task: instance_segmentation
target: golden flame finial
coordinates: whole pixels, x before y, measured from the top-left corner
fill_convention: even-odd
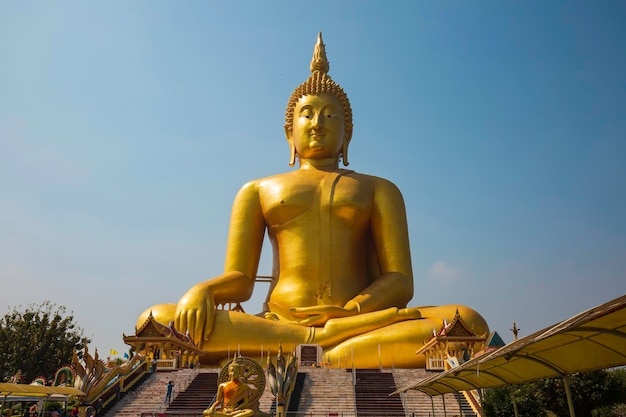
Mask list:
[[[314,48],[313,56],[310,65],[310,69],[312,73],[317,71],[322,73],[327,74],[329,70],[329,63],[327,59],[325,48],[322,38],[322,34],[320,31],[318,34],[317,42]]]

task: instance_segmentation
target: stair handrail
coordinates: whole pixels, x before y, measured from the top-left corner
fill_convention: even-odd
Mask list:
[[[209,408],[215,403],[217,396],[217,394],[215,394],[212,399],[210,403],[209,404]]]
[[[461,392],[467,401],[477,417],[482,417],[482,409],[480,401],[478,397],[478,390],[472,390],[470,391],[463,391]]]
[[[356,384],[357,380],[355,366],[354,368],[354,364],[353,363],[352,370],[352,374],[353,384],[352,382],[353,390],[353,409],[355,410],[355,414],[357,410],[357,403]]]

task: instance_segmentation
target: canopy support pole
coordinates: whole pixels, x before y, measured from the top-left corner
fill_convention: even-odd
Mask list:
[[[575,412],[570,388],[569,379],[565,374],[562,378],[563,382],[569,409],[570,417],[575,417]]]
[[[433,397],[432,395],[429,395],[431,400],[431,404],[433,415],[434,417],[435,413],[434,402]]]
[[[516,400],[515,395],[515,391],[513,385],[509,385],[514,412],[515,417],[519,417],[519,415]]]

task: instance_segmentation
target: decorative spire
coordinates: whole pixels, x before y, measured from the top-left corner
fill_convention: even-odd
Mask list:
[[[321,72],[323,74],[327,74],[329,70],[329,63],[326,55],[325,46],[322,39],[322,34],[320,31],[318,34],[317,42],[314,48],[313,56],[311,61],[310,66],[311,73],[317,72]]]

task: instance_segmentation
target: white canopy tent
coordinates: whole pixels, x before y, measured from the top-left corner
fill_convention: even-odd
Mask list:
[[[626,365],[626,295],[582,312],[568,319],[513,342],[495,351],[474,358],[455,368],[400,389],[393,394],[410,390],[419,390],[432,396],[475,389],[520,384],[550,377],[563,377],[571,417],[575,416],[567,376],[573,373]]]
[[[2,397],[2,402],[0,406],[0,413],[2,413],[7,402],[37,402],[41,404],[47,401],[56,401],[67,404],[69,396],[74,396],[78,397],[86,394],[82,391],[72,387],[56,387],[31,384],[33,385],[9,383],[0,383],[0,397]],[[43,407],[39,406],[39,415],[43,414]]]

